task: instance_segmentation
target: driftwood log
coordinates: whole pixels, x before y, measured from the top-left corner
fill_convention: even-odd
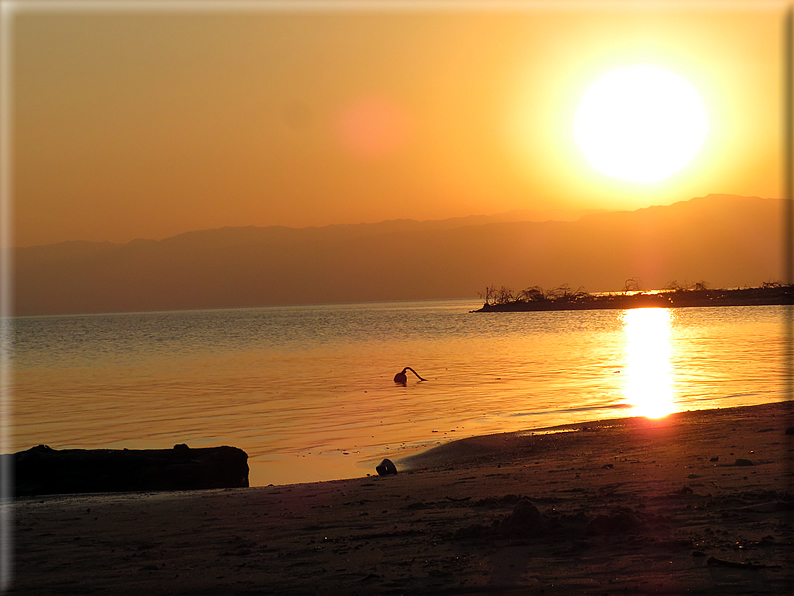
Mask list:
[[[14,495],[19,496],[98,492],[153,491],[249,487],[247,455],[242,449],[228,446],[192,449],[181,443],[172,449],[154,450],[120,450],[100,449],[92,450],[74,449],[56,450],[43,444],[7,457],[13,457],[14,475]]]

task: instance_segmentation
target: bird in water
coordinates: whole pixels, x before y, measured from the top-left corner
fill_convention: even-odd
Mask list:
[[[402,371],[396,374],[394,378],[394,382],[399,385],[406,386],[407,380],[406,371],[410,370],[412,372],[422,381],[426,381],[418,373],[410,367],[405,367]]]

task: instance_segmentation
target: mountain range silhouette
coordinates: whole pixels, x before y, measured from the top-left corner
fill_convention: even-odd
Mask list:
[[[573,221],[516,221],[521,213],[430,221],[396,220],[372,224],[342,225],[309,228],[261,227],[220,228],[186,233],[162,240],[136,240],[122,244],[78,241],[14,249],[14,313],[20,315],[181,309],[371,301],[475,297],[488,286],[507,286],[517,290],[531,286],[554,287],[565,283],[593,292],[621,290],[627,278],[639,278],[645,289],[659,288],[672,282],[706,281],[716,287],[748,286],[782,278],[783,200],[714,194],[672,204],[629,211],[591,213]]]

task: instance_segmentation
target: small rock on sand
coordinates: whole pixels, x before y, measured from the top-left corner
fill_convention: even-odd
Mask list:
[[[498,533],[502,535],[514,537],[519,536],[526,537],[538,534],[545,527],[545,521],[543,516],[534,504],[528,499],[522,498],[515,506],[511,515],[504,519],[499,526]]]
[[[384,459],[376,468],[377,473],[381,476],[388,475],[393,475],[398,473],[396,467],[392,461],[388,459]]]

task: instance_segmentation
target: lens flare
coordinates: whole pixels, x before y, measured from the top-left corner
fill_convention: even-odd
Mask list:
[[[342,143],[348,151],[361,158],[379,158],[392,154],[405,144],[408,136],[409,120],[407,112],[397,101],[385,96],[360,97],[348,105],[339,117],[338,128]]]

